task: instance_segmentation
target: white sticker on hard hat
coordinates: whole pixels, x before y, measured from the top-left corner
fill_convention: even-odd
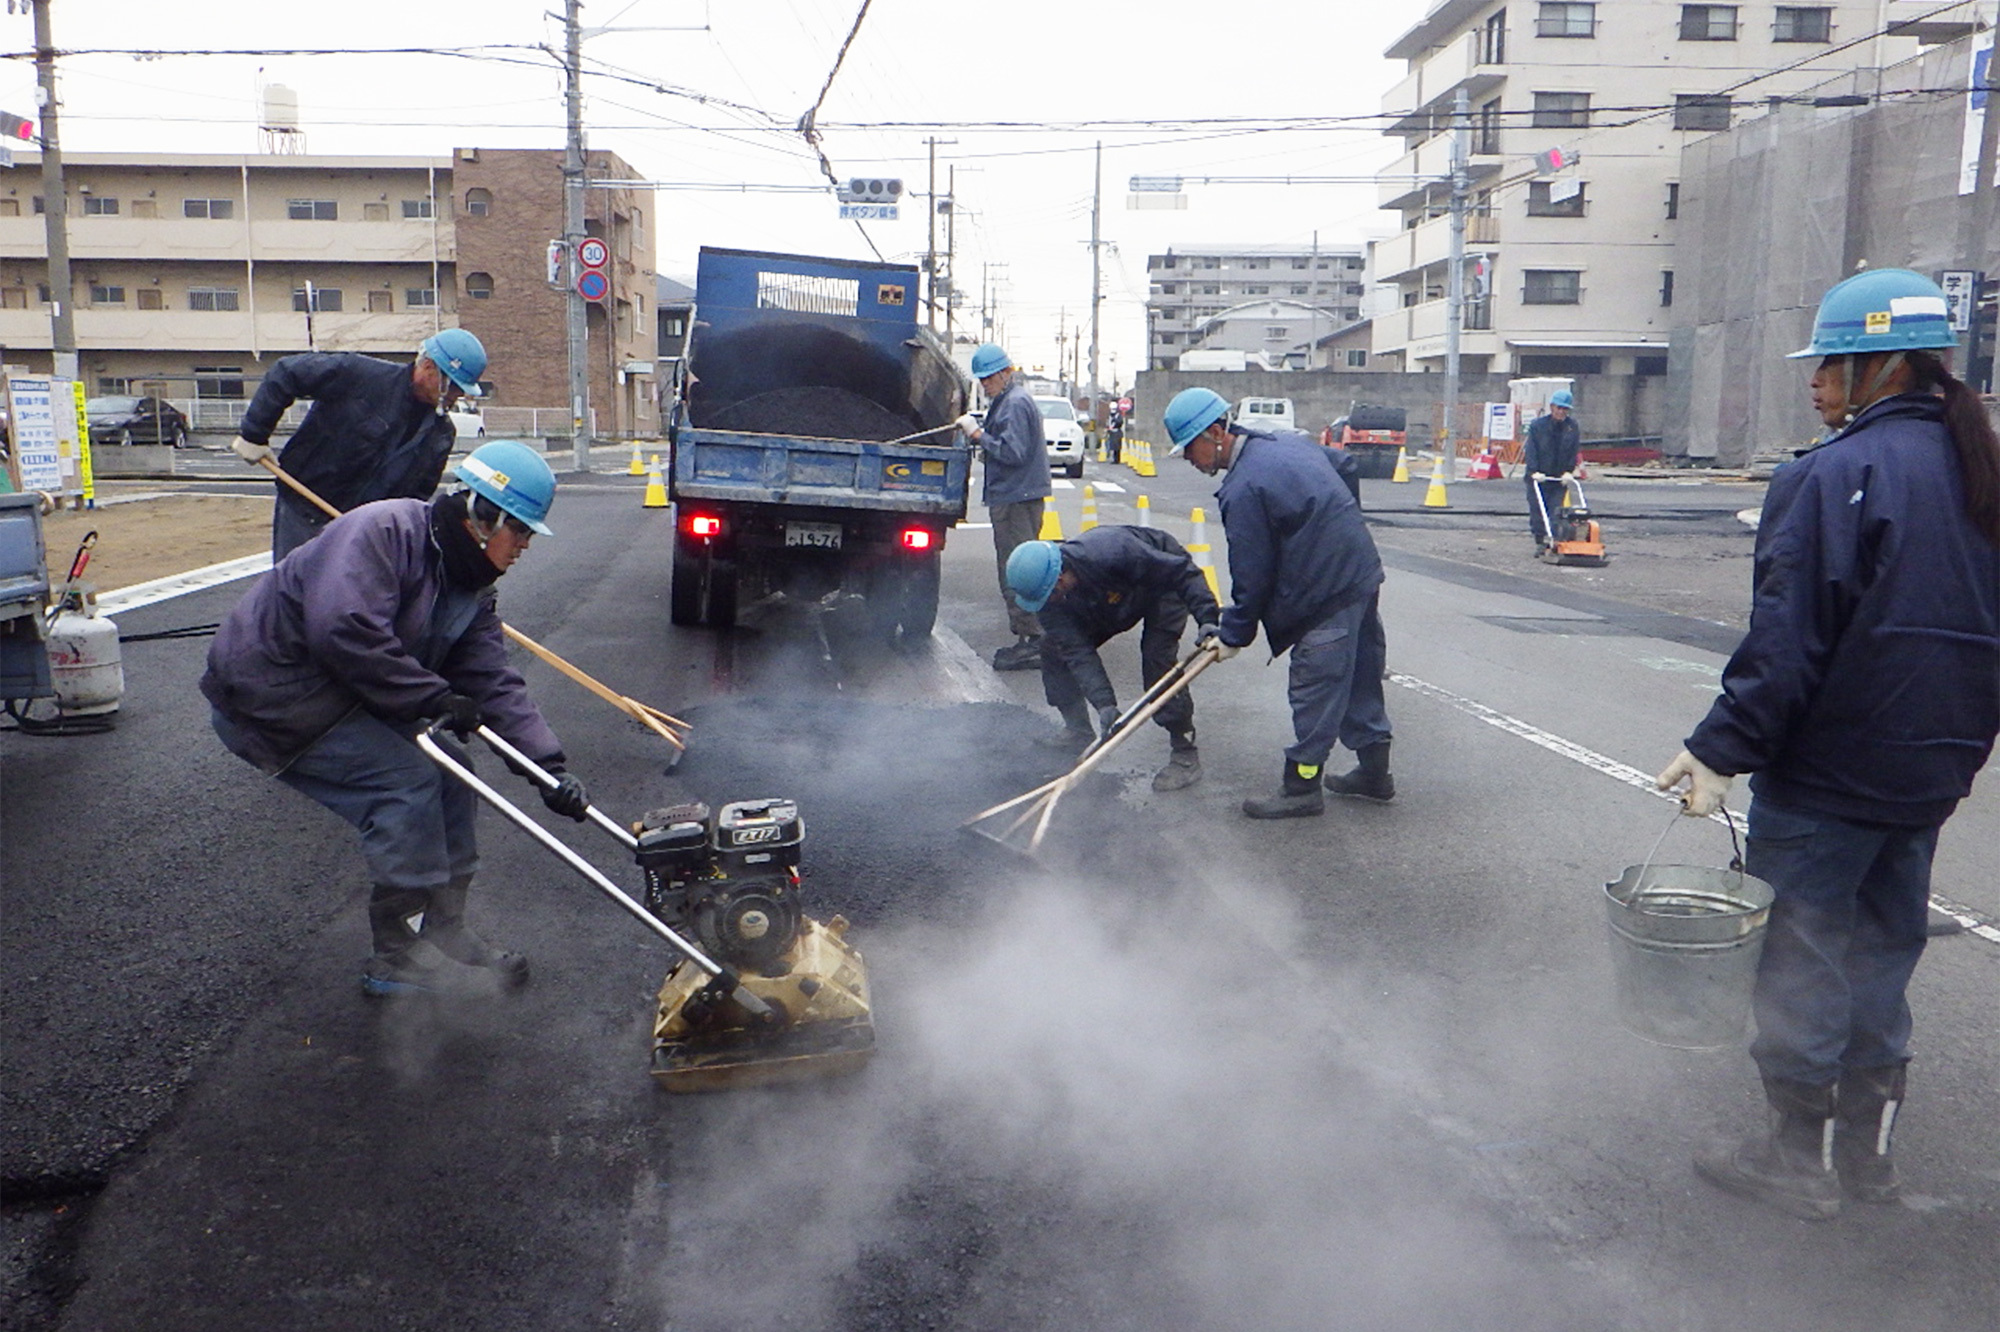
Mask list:
[[[504,490],[509,483],[509,477],[478,458],[468,456],[461,465],[465,470],[479,479]]]
[[[1890,311],[1893,317],[1904,317],[1928,315],[1947,316],[1948,306],[1942,297],[1920,295],[1891,298]]]

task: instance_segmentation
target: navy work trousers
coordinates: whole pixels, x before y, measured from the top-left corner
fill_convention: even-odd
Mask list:
[[[1288,693],[1296,741],[1284,753],[1289,762],[1309,768],[1323,765],[1336,741],[1354,751],[1392,739],[1383,692],[1383,676],[1386,664],[1386,634],[1379,615],[1378,595],[1345,607],[1303,635],[1292,648]]]
[[[1912,1022],[1905,991],[1927,941],[1929,883],[1938,830],[1852,822],[1753,799],[1748,818],[1745,868],[1776,890],[1755,987],[1756,1034],[1750,1050],[1763,1075],[1820,1086],[1833,1084],[1845,1070],[1884,1068],[1905,1061]]]
[[[1189,614],[1186,604],[1176,595],[1160,595],[1142,621],[1140,645],[1143,684],[1149,688],[1172,669],[1178,660],[1179,648]],[[1071,669],[1056,652],[1047,634],[1042,640],[1042,669],[1046,700],[1067,718],[1087,701]],[[1171,734],[1182,734],[1192,730],[1194,709],[1190,689],[1181,689],[1154,714],[1154,721]],[[1105,639],[1091,645],[1100,649]]]

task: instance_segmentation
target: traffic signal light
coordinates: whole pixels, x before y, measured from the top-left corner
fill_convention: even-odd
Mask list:
[[[898,178],[853,178],[841,184],[837,190],[838,202],[852,204],[897,204],[903,192],[903,181]]]
[[[0,138],[14,138],[32,142],[35,136],[35,121],[9,113],[0,112]]]
[[[1553,174],[1568,165],[1574,165],[1576,158],[1573,153],[1567,153],[1560,147],[1537,153],[1535,158],[1537,174],[1546,175]]]

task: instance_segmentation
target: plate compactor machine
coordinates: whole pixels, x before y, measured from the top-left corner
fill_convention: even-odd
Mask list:
[[[652,1074],[669,1092],[717,1090],[853,1071],[867,1062],[875,1042],[863,956],[844,939],[849,924],[839,915],[822,924],[804,912],[800,863],[805,824],[795,803],[785,799],[738,800],[714,810],[704,803],[685,803],[650,812],[630,829],[592,806],[585,815],[632,853],[644,878],[644,901],[636,900],[454,758],[439,742],[434,730],[418,735],[419,746],[436,762],[677,950],[681,957],[660,988],[653,1029]],[[506,762],[549,788],[559,781],[483,725],[475,733]]]
[[[1573,477],[1566,479],[1564,497],[1567,503],[1552,516],[1549,512],[1540,485],[1532,487],[1547,537],[1538,554],[1540,559],[1548,564],[1597,567],[1608,564],[1608,556],[1602,538],[1600,525],[1588,508],[1580,482]]]

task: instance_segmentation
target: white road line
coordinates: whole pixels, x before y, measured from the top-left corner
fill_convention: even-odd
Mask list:
[[[116,614],[260,574],[268,570],[272,563],[270,555],[266,552],[119,589],[100,595],[97,600],[98,609],[105,614]]]
[[[1052,478],[1052,484],[1055,489],[1062,490],[1072,490],[1076,488],[1076,482],[1065,478]]]
[[[1116,482],[1108,481],[1095,481],[1091,483],[1098,491],[1121,494],[1126,493],[1126,488]]]
[[[997,674],[955,631],[943,626],[935,626],[932,632],[932,646],[938,666],[964,702],[1015,702],[1014,696],[999,679]]]
[[[1440,687],[1406,675],[1391,672],[1388,678],[1391,682],[1444,703],[1468,715],[1610,777],[1664,799],[1677,800],[1676,794],[1658,790],[1653,776],[1566,739]],[[1981,920],[1971,909],[1934,895],[1930,900],[1932,907],[1956,921],[1967,933],[2000,945],[2000,929]],[[1719,810],[1709,818],[1727,826],[1733,819],[1740,831],[1744,826],[1742,816],[1733,811]]]

